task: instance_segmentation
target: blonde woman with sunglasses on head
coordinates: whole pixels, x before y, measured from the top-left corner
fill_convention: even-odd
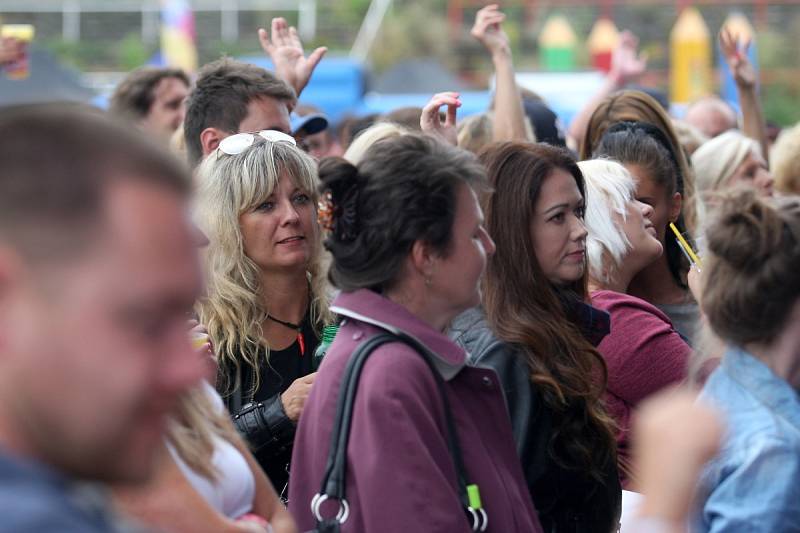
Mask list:
[[[211,242],[204,253],[208,278],[207,297],[198,304],[199,319],[207,328],[219,366],[217,385],[237,428],[249,443],[256,458],[278,491],[285,494],[295,429],[314,381],[313,356],[323,324],[330,321],[324,276],[320,274],[321,248],[317,214],[317,172],[314,160],[296,147],[294,138],[276,131],[264,131],[256,133],[242,133],[224,139],[217,150],[209,155],[198,170],[198,194],[197,221]]]

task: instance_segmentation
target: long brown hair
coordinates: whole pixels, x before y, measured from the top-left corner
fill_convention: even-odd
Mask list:
[[[498,337],[517,348],[528,364],[531,381],[541,387],[543,400],[554,413],[554,429],[548,448],[549,455],[564,467],[589,471],[594,478],[602,481],[604,468],[614,457],[613,423],[601,403],[607,377],[604,359],[582,333],[575,321],[571,320],[570,302],[587,300],[586,282],[587,276],[565,287],[555,287],[542,272],[529,232],[535,202],[544,180],[556,169],[562,169],[572,174],[583,196],[584,186],[582,174],[567,151],[549,145],[507,142],[491,145],[481,153],[480,160],[486,166],[493,192],[481,198],[488,230],[498,249],[488,261],[484,282],[484,307],[488,322]]]

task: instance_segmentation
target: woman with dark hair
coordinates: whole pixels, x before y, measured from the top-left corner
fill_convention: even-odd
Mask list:
[[[595,346],[608,331],[608,315],[587,305],[584,212],[584,182],[579,168],[566,150],[542,144],[504,143],[490,146],[479,157],[486,167],[494,193],[485,195],[482,202],[488,231],[496,240],[496,254],[489,259],[484,280],[483,310],[472,309],[458,317],[451,329],[451,336],[470,353],[470,364],[492,367],[500,376],[528,486],[545,532],[602,532],[617,531],[621,494],[616,465],[613,425],[602,405],[607,369]]]
[[[345,318],[335,340],[328,350],[302,416],[295,441],[290,486],[290,509],[304,532],[318,521],[339,522],[342,531],[396,533],[415,531],[450,533],[482,530],[506,533],[541,531],[516,454],[497,376],[490,370],[466,367],[466,353],[448,339],[444,332],[453,317],[480,302],[479,280],[495,246],[485,230],[476,192],[485,185],[485,172],[471,154],[425,136],[411,134],[376,142],[356,167],[340,159],[323,160],[319,173],[330,200],[330,235],[325,245],[334,257],[328,277],[342,291],[330,309]],[[345,500],[328,499],[329,485],[317,494],[327,471],[334,423],[338,398],[357,348],[389,332],[396,337],[376,348],[364,363],[353,404],[346,458]],[[461,489],[466,481],[473,486],[467,508]],[[476,509],[484,517],[475,522]]]
[[[711,462],[701,478],[700,500],[691,530],[699,532],[783,532],[800,531],[800,362],[800,198],[793,196],[772,199],[759,197],[754,190],[745,190],[724,199],[715,210],[707,231],[708,249],[702,275],[705,286],[701,296],[702,307],[711,328],[728,346],[720,365],[707,380],[700,398],[717,406],[725,416],[727,429],[719,456]]]
[[[636,183],[636,200],[652,206],[653,212],[651,217],[657,237],[665,252],[658,259],[640,271],[631,281],[627,292],[653,304],[668,317],[677,331],[690,343],[695,340],[699,321],[698,307],[688,290],[687,279],[689,264],[669,226],[672,222],[691,241],[684,224],[682,214],[683,199],[680,187],[682,172],[681,160],[665,133],[659,128],[646,122],[623,121],[610,126],[594,146],[593,158],[611,158],[621,163],[634,176]]]
[[[695,187],[694,176],[689,159],[683,151],[671,119],[663,107],[651,96],[643,92],[635,90],[623,90],[606,97],[597,107],[592,114],[586,129],[586,134],[580,147],[580,160],[592,158],[603,135],[614,125],[621,122],[640,122],[648,124],[660,130],[666,138],[669,150],[673,153],[679,171],[676,177],[676,191],[682,194],[682,213],[689,231],[696,230]]]

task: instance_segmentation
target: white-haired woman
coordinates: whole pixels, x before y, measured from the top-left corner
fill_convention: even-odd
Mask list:
[[[592,305],[609,313],[611,318],[611,331],[598,346],[608,367],[607,405],[618,426],[618,458],[623,486],[628,486],[630,479],[629,447],[628,438],[631,414],[638,403],[658,390],[684,380],[686,376],[690,347],[674,329],[668,317],[653,305],[626,293],[631,280],[643,269],[659,258],[663,250],[652,221],[653,207],[635,199],[636,184],[632,176],[621,164],[608,160],[591,160],[578,163],[586,181],[587,199],[585,222],[588,232],[586,247],[589,270],[589,288]]]
[[[701,145],[693,154],[691,159],[695,170],[698,197],[706,208],[714,193],[719,193],[732,188],[747,187],[755,189],[763,196],[772,196],[774,180],[769,171],[758,142],[735,130],[731,130],[720,135]]]
[[[199,168],[197,220],[211,242],[204,254],[208,278],[207,297],[198,304],[199,319],[207,328],[220,368],[217,386],[224,398],[237,428],[246,438],[260,464],[278,491],[285,492],[295,430],[314,380],[313,356],[323,325],[330,320],[325,280],[320,272],[321,248],[317,214],[317,173],[315,161],[295,146],[294,139],[279,132],[240,133],[225,139]]]

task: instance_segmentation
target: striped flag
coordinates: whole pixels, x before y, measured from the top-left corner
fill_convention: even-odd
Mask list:
[[[195,34],[194,15],[189,0],[161,0],[162,9],[161,14],[161,53],[164,63],[168,66],[180,68],[189,73],[196,71],[198,61],[195,43]]]

